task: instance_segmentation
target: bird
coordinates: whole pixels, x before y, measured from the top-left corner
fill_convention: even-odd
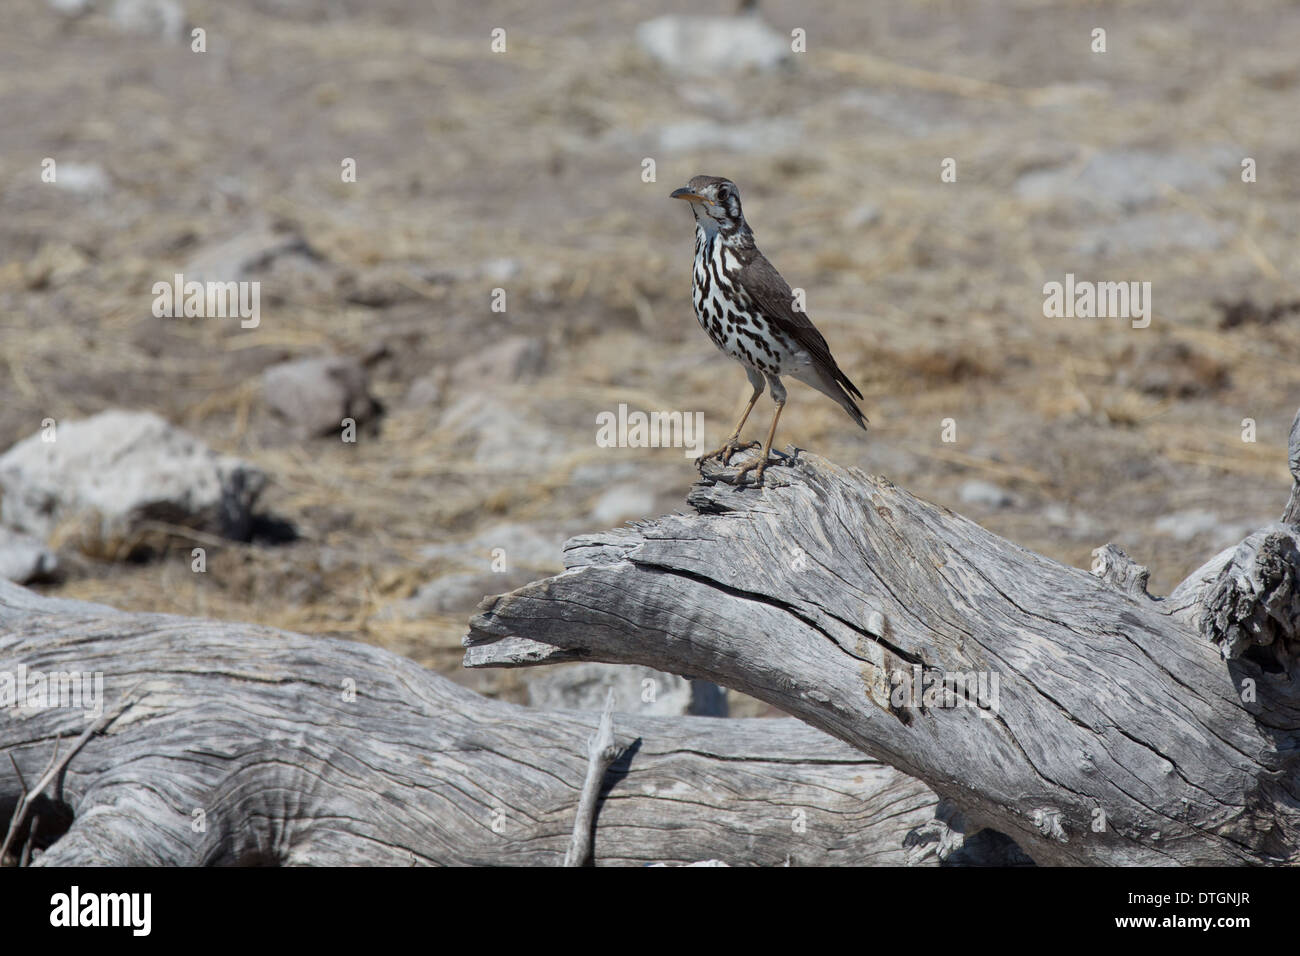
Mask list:
[[[728,465],[736,451],[757,446],[758,442],[739,444],[740,433],[759,398],[769,388],[776,410],[760,457],[740,467],[734,479],[738,484],[752,470],[754,486],[762,484],[778,422],[788,396],[780,377],[787,374],[821,392],[840,405],[865,432],[868,420],[855,401],[864,397],[838,365],[821,333],[808,317],[786,281],[759,249],[742,210],[739,190],[732,180],[699,174],[669,197],[690,202],[696,225],[693,276],[693,301],[698,322],[715,345],[743,366],[753,392],[735,429],[721,447],[695,460],[700,470],[710,458]]]

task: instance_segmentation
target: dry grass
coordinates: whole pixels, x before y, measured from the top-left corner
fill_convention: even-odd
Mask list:
[[[744,377],[702,338],[689,312],[689,219],[665,194],[697,171],[728,175],[740,184],[759,243],[794,285],[807,288],[810,312],[863,392],[873,431],[862,439],[833,406],[795,384],[780,438],[878,472],[1057,559],[1086,565],[1088,550],[1112,539],[1153,569],[1153,587],[1167,589],[1215,548],[1211,540],[1175,541],[1152,526],[1165,513],[1204,507],[1230,521],[1265,520],[1280,510],[1288,489],[1282,444],[1300,389],[1295,313],[1222,329],[1214,302],[1248,300],[1263,310],[1296,299],[1300,189],[1287,174],[1299,158],[1290,124],[1300,93],[1288,43],[1300,14],[1292,3],[1261,4],[1259,18],[1174,4],[1020,2],[994,9],[942,3],[763,5],[771,23],[807,28],[811,49],[784,73],[698,82],[667,76],[634,47],[633,27],[652,12],[637,5],[501,5],[441,12],[394,0],[318,20],[195,1],[186,7],[212,38],[207,56],[120,35],[97,18],[59,27],[40,0],[22,0],[12,15],[35,26],[37,41],[0,35],[0,130],[14,147],[0,158],[6,212],[0,224],[0,445],[30,434],[44,417],[75,418],[112,406],[152,407],[220,449],[252,459],[275,479],[266,505],[300,529],[297,544],[212,546],[208,575],[192,575],[183,545],[145,566],[75,560],[60,593],[131,607],[235,618],[374,641],[455,673],[464,612],[406,623],[387,612],[453,564],[421,558],[421,548],[510,521],[591,529],[592,497],[621,480],[652,489],[664,508],[680,507],[693,472],[680,450],[598,449],[593,415],[618,406],[705,412],[710,439],[720,436],[745,398]],[[275,299],[255,333],[217,321],[154,320],[146,291],[211,243],[269,221],[301,233],[324,261],[325,283],[289,272],[264,282]],[[546,373],[534,384],[484,385],[483,398],[507,403],[554,454],[486,463],[441,414],[462,395],[422,409],[405,401],[412,382],[509,333],[538,337],[550,346]],[[280,358],[323,351],[370,357],[376,395],[390,408],[379,434],[356,445],[286,442],[260,404],[259,370]],[[1032,169],[1085,170],[1090,159],[1122,147],[1174,153],[1223,145],[1260,160],[1259,182],[1171,188],[1132,210],[1020,198],[1016,181]],[[1082,278],[1151,281],[1156,295],[1152,328],[1042,318],[1042,284],[1072,271]],[[732,126],[785,120],[799,127],[797,143],[665,153],[658,131],[691,118]],[[1218,248],[1185,247],[1176,234],[1138,251],[1079,252],[1087,236],[1108,236],[1135,216],[1179,213],[1225,230]],[[89,199],[32,184],[45,155],[104,167],[114,183],[107,197]],[[990,512],[962,504],[958,489],[970,477],[1003,484],[1021,497],[1016,508]],[[391,303],[377,308],[348,304],[334,284],[396,277]],[[1086,51],[1094,21],[1107,23],[1112,51],[1101,58]],[[489,55],[486,22],[509,29],[509,54]],[[496,280],[482,266],[500,258],[518,262],[518,275]],[[488,311],[490,289],[503,284],[511,297],[505,316]],[[339,183],[341,157],[358,158],[359,182]],[[939,183],[939,161],[957,158],[958,183]],[[1258,445],[1241,442],[1241,419],[1258,421]],[[658,182],[640,181],[644,156],[657,159]],[[486,689],[515,694],[519,683],[488,677]],[[957,420],[957,443],[940,441],[943,419]]]

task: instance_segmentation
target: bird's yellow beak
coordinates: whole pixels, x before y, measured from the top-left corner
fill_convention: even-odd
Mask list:
[[[688,187],[683,187],[676,190],[670,194],[670,198],[679,199],[695,202],[711,203],[707,198],[693,192]]]

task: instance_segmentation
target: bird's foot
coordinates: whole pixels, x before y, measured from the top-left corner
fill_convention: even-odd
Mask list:
[[[761,455],[755,459],[741,466],[734,475],[733,483],[739,485],[743,483],[744,476],[750,472],[754,472],[753,487],[762,486],[764,473],[769,463],[768,455]]]
[[[731,457],[738,451],[751,448],[758,447],[760,443],[756,441],[741,443],[737,442],[738,436],[733,435],[721,446],[713,451],[699,457],[694,461],[698,469],[702,469],[703,463],[710,460],[717,459],[725,466],[730,464]]]

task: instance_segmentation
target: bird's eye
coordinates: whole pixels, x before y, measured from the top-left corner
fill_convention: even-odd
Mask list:
[[[721,187],[717,189],[715,194],[717,202],[724,203],[728,201],[730,193],[726,187]]]

